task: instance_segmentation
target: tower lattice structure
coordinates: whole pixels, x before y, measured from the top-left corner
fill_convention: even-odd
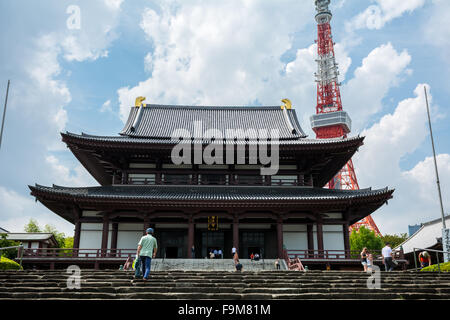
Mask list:
[[[343,110],[340,89],[338,65],[336,62],[330,22],[333,17],[329,9],[330,0],[315,0],[317,13],[315,17],[318,25],[318,37],[317,44],[318,58],[316,61],[318,64],[318,71],[315,75],[317,84],[317,99],[316,114],[311,117],[311,126],[318,139],[345,138],[351,130],[351,120],[348,114]],[[333,189],[339,189],[358,190],[359,187],[352,160],[350,159],[339,172],[328,184],[328,188]],[[372,230],[378,235],[381,235],[378,228],[370,215],[349,227],[350,231],[354,229],[358,230],[363,225]]]

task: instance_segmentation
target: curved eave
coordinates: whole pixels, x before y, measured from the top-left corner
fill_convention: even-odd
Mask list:
[[[234,207],[245,208],[257,207],[276,208],[296,208],[305,210],[315,208],[354,208],[351,219],[353,223],[376,210],[392,197],[394,190],[390,189],[349,191],[345,190],[332,190],[316,188],[294,187],[277,187],[274,194],[274,188],[257,186],[252,187],[198,186],[121,186],[112,194],[108,194],[109,189],[102,187],[79,188],[51,187],[37,186],[29,186],[32,195],[50,209],[69,220],[72,212],[70,208],[76,205],[82,207],[113,207],[119,209],[125,208],[138,210],[143,208],[154,207],[177,207],[230,208]],[[211,194],[211,187],[218,192]],[[315,191],[319,195],[314,195]]]
[[[109,137],[111,136],[97,136],[85,134],[80,135],[68,132],[61,133],[62,139],[66,144],[111,149],[118,149],[127,150],[131,149],[150,150],[164,148],[171,148],[175,145],[179,144],[181,140],[156,139],[148,138],[135,138],[119,136]],[[356,136],[350,138],[340,139],[308,139],[286,140],[279,140],[276,144],[274,141],[268,145],[278,145],[283,149],[311,150],[338,149],[348,147],[360,147],[363,143],[364,137]],[[244,141],[225,141],[225,145],[255,145],[260,142]],[[201,141],[193,141],[192,143],[198,144]],[[207,141],[202,143],[206,145],[211,141]]]

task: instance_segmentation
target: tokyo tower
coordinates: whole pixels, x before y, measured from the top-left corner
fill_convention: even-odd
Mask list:
[[[348,114],[343,110],[338,79],[339,72],[335,57],[334,48],[330,23],[332,15],[328,7],[331,0],[315,0],[316,9],[317,13],[315,17],[318,25],[318,37],[317,44],[318,58],[316,61],[318,64],[318,71],[315,75],[317,84],[317,99],[316,114],[311,117],[311,125],[317,139],[346,138],[351,129],[351,120]],[[347,163],[333,179],[328,184],[328,188],[333,189],[339,189],[358,190],[359,188],[352,160],[350,159]],[[351,226],[349,232],[354,229],[358,230],[363,224],[367,228],[374,231],[376,235],[381,235],[378,228],[370,215]]]

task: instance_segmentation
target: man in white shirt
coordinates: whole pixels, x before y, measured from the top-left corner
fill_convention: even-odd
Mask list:
[[[394,269],[393,258],[392,250],[390,246],[390,243],[386,243],[386,245],[382,250],[383,263],[385,266],[385,271],[391,271]]]

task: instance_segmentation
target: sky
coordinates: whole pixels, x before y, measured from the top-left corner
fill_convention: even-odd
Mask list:
[[[97,135],[117,135],[121,130],[136,96],[147,96],[146,103],[196,105],[279,105],[284,97],[290,99],[305,132],[315,138],[308,119],[315,111],[316,88],[314,74],[317,70],[315,41],[317,37],[314,1],[282,0],[221,0],[211,1],[189,0],[40,0],[0,0],[0,100],[3,106],[8,78],[11,84],[0,156],[0,226],[12,232],[21,232],[31,217],[41,225],[50,224],[70,236],[75,227],[34,200],[27,185],[93,186],[97,184],[62,142],[60,132],[87,133]],[[395,188],[394,198],[372,215],[382,234],[406,233],[409,225],[440,218],[440,211],[426,110],[424,91],[427,87],[445,213],[450,213],[450,128],[449,124],[450,78],[450,2],[445,0],[332,0],[330,8],[333,14],[331,23],[340,76],[343,106],[352,119],[352,136],[365,135],[364,144],[353,159],[360,188]]]

